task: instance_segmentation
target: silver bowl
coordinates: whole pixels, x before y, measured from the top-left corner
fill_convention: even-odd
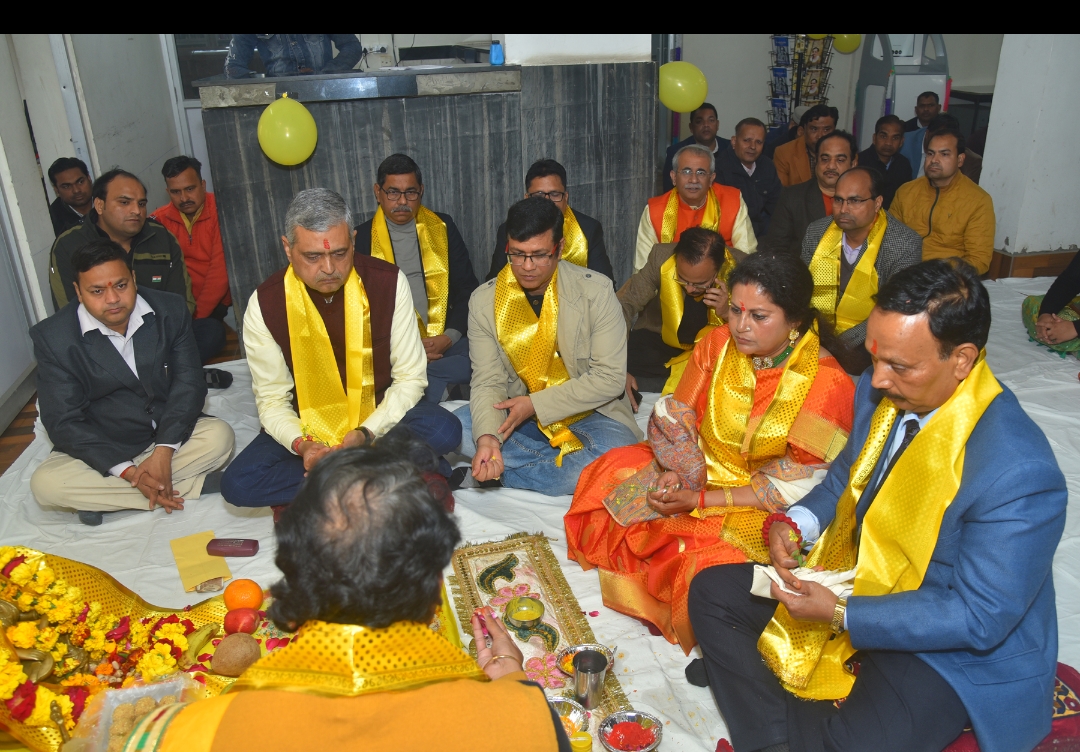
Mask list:
[[[569,676],[573,676],[572,660],[577,653],[586,650],[594,650],[602,653],[607,657],[608,661],[607,671],[609,674],[612,670],[614,661],[614,654],[612,649],[602,644],[581,644],[565,648],[557,653],[557,662],[556,664],[560,671]]]
[[[625,752],[608,744],[606,737],[617,723],[628,721],[637,723],[643,727],[654,731],[655,737],[653,743],[639,751],[642,752],[651,752],[659,747],[662,740],[663,726],[660,720],[650,714],[638,711],[617,711],[606,717],[600,724],[597,735],[604,748],[610,752]]]
[[[545,610],[544,604],[540,600],[527,596],[516,596],[508,601],[504,607],[504,619],[512,626],[518,628],[529,628],[537,626],[541,623]],[[520,618],[516,615],[530,612],[539,614],[533,618]]]
[[[549,701],[558,716],[562,717],[566,717],[577,726],[577,732],[588,731],[589,723],[589,715],[585,709],[576,701],[567,697],[550,697]]]

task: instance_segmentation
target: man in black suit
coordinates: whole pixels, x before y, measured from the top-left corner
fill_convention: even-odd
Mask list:
[[[59,236],[82,221],[92,208],[91,188],[92,184],[86,165],[82,160],[72,157],[61,157],[53,162],[48,169],[48,177],[58,197],[50,205],[50,213],[55,236]]]
[[[846,131],[833,131],[816,143],[815,178],[783,189],[767,235],[759,241],[759,250],[799,255],[806,231],[811,222],[833,214],[832,200],[839,177],[857,163],[855,139]]]
[[[407,278],[419,321],[422,342],[428,359],[426,400],[438,404],[448,387],[468,384],[472,375],[467,336],[469,297],[478,284],[471,264],[469,252],[452,218],[447,214],[434,212],[422,205],[424,186],[420,167],[406,154],[393,154],[380,164],[373,190],[380,207],[372,219],[356,227],[355,253],[376,257],[398,266]]]
[[[564,245],[561,260],[571,262],[602,274],[614,281],[614,273],[606,251],[601,222],[569,207],[566,169],[558,162],[551,159],[542,159],[532,164],[525,176],[525,198],[537,196],[551,200],[564,214]],[[506,264],[507,235],[505,221],[497,228],[497,239],[487,280],[494,279]]]
[[[30,330],[38,363],[39,412],[55,451],[34,471],[30,486],[39,504],[78,511],[82,523],[100,525],[104,511],[163,507],[167,513],[184,508],[184,500],[213,490],[203,480],[226,463],[234,446],[233,431],[225,421],[200,415],[207,391],[185,299],[175,294],[148,289],[139,292],[124,249],[112,240],[98,239],[71,253],[76,299]]]
[[[912,166],[909,158],[900,152],[905,140],[903,122],[895,115],[886,115],[877,120],[871,146],[859,153],[858,164],[875,170],[882,176],[883,209],[888,210],[897,189],[903,184],[912,179]]]
[[[732,149],[719,152],[716,161],[716,182],[740,189],[756,236],[760,238],[766,234],[772,215],[775,211],[781,195],[782,185],[772,160],[763,154],[767,126],[757,118],[745,118],[736,125],[736,133],[731,140]]]

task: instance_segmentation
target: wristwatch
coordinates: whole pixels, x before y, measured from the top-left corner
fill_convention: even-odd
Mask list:
[[[844,625],[847,601],[847,598],[838,598],[834,608],[833,618],[830,626],[831,630],[834,634],[838,635],[846,631]]]

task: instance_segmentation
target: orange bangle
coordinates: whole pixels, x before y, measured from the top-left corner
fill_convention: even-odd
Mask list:
[[[697,508],[698,508],[699,514],[703,514],[705,511],[705,495],[706,491],[704,487],[703,487],[700,493],[699,500]]]

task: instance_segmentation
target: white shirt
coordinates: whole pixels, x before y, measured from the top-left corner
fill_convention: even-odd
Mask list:
[[[303,433],[299,416],[292,404],[295,382],[287,367],[283,353],[264,322],[256,290],[251,296],[245,311],[243,331],[249,369],[261,425],[277,442],[291,451],[293,441]],[[386,390],[383,400],[362,424],[378,438],[395,426],[420,399],[427,385],[427,359],[417,326],[413,299],[406,275],[398,269],[394,313],[391,328],[390,348],[391,384]],[[336,367],[331,365],[327,377],[338,378]]]
[[[80,302],[77,311],[82,335],[94,330],[99,331],[115,348],[136,378],[139,378],[136,365],[133,338],[134,334],[142,326],[144,315],[155,313],[141,295],[137,295],[135,305],[130,315],[125,333],[116,332],[91,315]],[[109,474],[118,477],[129,467],[134,466],[134,462],[126,461],[109,468]],[[180,444],[160,444],[171,448],[175,451],[179,449]],[[156,428],[156,422],[152,421],[152,425]]]
[[[752,177],[756,169],[756,162],[752,163],[749,167],[744,163],[740,163],[748,176]]]

